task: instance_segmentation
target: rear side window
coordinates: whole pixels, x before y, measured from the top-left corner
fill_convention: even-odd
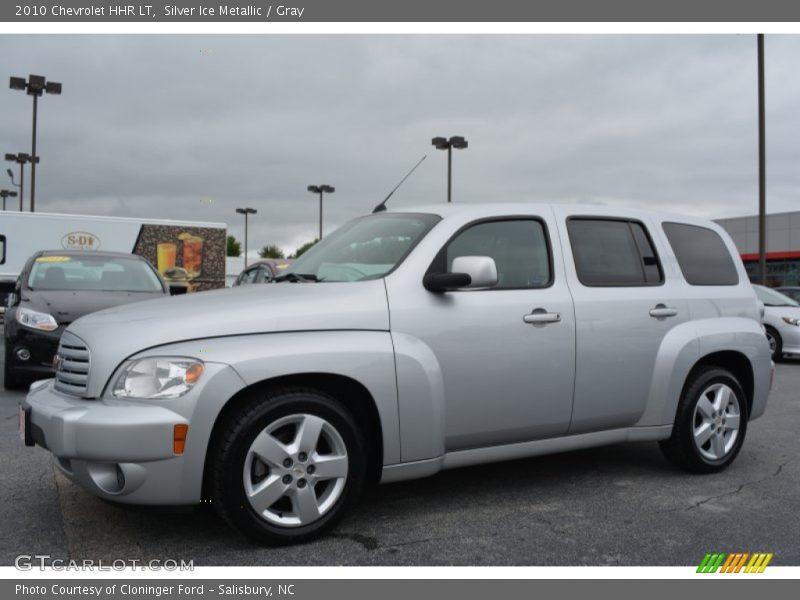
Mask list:
[[[673,250],[682,273],[687,282],[692,285],[737,285],[739,281],[739,274],[729,251],[722,239],[715,231],[704,227],[679,223],[663,223],[663,229]]]
[[[595,287],[636,286],[658,285],[663,282],[663,273],[659,259],[651,240],[643,225],[635,221],[581,217],[571,218],[566,222],[578,277],[583,285]]]

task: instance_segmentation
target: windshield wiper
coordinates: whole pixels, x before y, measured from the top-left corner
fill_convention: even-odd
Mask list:
[[[293,272],[289,272],[275,278],[274,281],[276,283],[285,281],[298,282],[308,283],[309,282],[317,282],[322,281],[316,275],[312,274],[301,274]]]

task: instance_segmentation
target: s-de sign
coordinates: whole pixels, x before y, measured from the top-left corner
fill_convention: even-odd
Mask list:
[[[61,242],[63,249],[88,250],[97,250],[100,246],[100,241],[98,237],[89,232],[78,231],[68,233],[62,238]]]

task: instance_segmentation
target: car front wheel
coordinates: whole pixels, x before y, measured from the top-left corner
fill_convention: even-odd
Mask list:
[[[365,478],[364,442],[355,422],[345,407],[333,398],[315,390],[300,388],[285,388],[280,390],[253,394],[238,412],[226,420],[211,458],[212,501],[219,514],[236,529],[259,542],[275,545],[303,542],[316,537],[333,527],[357,498]]]
[[[737,378],[726,369],[715,367],[706,367],[696,371],[688,380],[679,403],[671,437],[659,443],[662,451],[671,462],[688,471],[700,473],[709,473],[721,471],[732,463],[742,446],[747,429],[748,411],[746,396]]]

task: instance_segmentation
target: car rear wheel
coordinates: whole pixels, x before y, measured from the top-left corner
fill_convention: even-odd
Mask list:
[[[742,446],[746,433],[748,418],[748,408],[745,394],[737,378],[726,369],[715,367],[705,367],[694,372],[687,382],[679,403],[671,437],[667,440],[660,442],[660,447],[667,458],[674,464],[688,471],[699,473],[709,473],[721,471],[732,463]]]
[[[782,347],[782,339],[779,333],[771,327],[767,326],[766,329],[766,334],[772,356],[772,360],[779,363],[783,356]]]
[[[312,389],[284,388],[277,391],[254,393],[239,411],[224,422],[211,458],[211,500],[220,515],[237,530],[259,542],[275,545],[303,542],[317,537],[335,525],[357,498],[365,478],[364,442],[355,422],[344,406],[331,397]]]

